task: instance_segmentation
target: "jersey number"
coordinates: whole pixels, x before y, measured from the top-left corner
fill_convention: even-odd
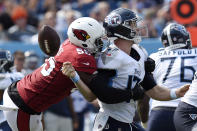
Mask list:
[[[130,90],[133,88],[138,84],[139,84],[140,80],[141,79],[137,77],[132,75],[129,75],[127,84],[127,88],[125,89]],[[128,102],[129,104],[129,101],[125,101]]]
[[[44,64],[42,70],[41,69],[41,74],[44,76],[49,76],[51,72],[52,72],[55,67],[55,62],[53,57],[52,57],[48,59],[50,67],[47,69],[46,70],[47,63]]]
[[[190,79],[186,79],[184,78],[185,70],[185,69],[190,70],[194,73],[193,74],[192,76],[194,76],[195,72],[195,69],[191,66],[185,66],[185,60],[190,59],[190,60],[195,58],[195,56],[188,56],[186,57],[181,57],[181,66],[180,73],[181,71],[180,76],[180,82],[192,82],[192,79],[194,78]],[[170,63],[167,69],[167,71],[164,78],[163,79],[163,84],[167,79],[168,75],[169,75],[172,68],[177,57],[168,57],[164,58],[161,58],[161,62],[165,61],[170,60]]]

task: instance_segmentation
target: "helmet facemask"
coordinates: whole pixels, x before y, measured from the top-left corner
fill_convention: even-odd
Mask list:
[[[142,38],[148,37],[148,31],[147,27],[143,21],[142,18],[138,17],[128,20],[124,21],[122,25],[123,26],[124,26],[130,29],[130,36],[134,38],[130,39],[126,39],[129,40],[135,41],[133,42],[137,44],[140,43]]]
[[[89,50],[89,52],[94,54],[102,52],[102,51],[110,45],[110,40],[105,36],[101,37],[100,37],[95,40],[94,49],[93,50]]]

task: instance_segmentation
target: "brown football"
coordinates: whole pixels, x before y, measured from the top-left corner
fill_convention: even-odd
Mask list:
[[[39,45],[42,51],[46,54],[50,56],[55,56],[57,53],[59,49],[60,45],[60,38],[56,31],[51,27],[47,25],[44,25],[40,30],[38,35],[38,39]]]

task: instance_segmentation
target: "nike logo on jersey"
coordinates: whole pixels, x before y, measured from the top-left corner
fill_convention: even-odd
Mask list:
[[[83,62],[82,64],[89,66],[91,64],[88,62]]]
[[[196,120],[197,118],[197,114],[189,114],[189,115],[192,120]]]

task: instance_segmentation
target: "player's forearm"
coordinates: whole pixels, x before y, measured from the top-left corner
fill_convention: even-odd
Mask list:
[[[148,96],[156,100],[163,101],[173,100],[172,99],[170,94],[170,90],[167,88],[166,88],[156,85],[155,87],[145,92]]]
[[[82,80],[79,80],[79,81],[75,83],[75,85],[79,90],[84,97],[87,101],[91,102],[96,99],[96,97],[88,87],[89,86],[86,86]]]

